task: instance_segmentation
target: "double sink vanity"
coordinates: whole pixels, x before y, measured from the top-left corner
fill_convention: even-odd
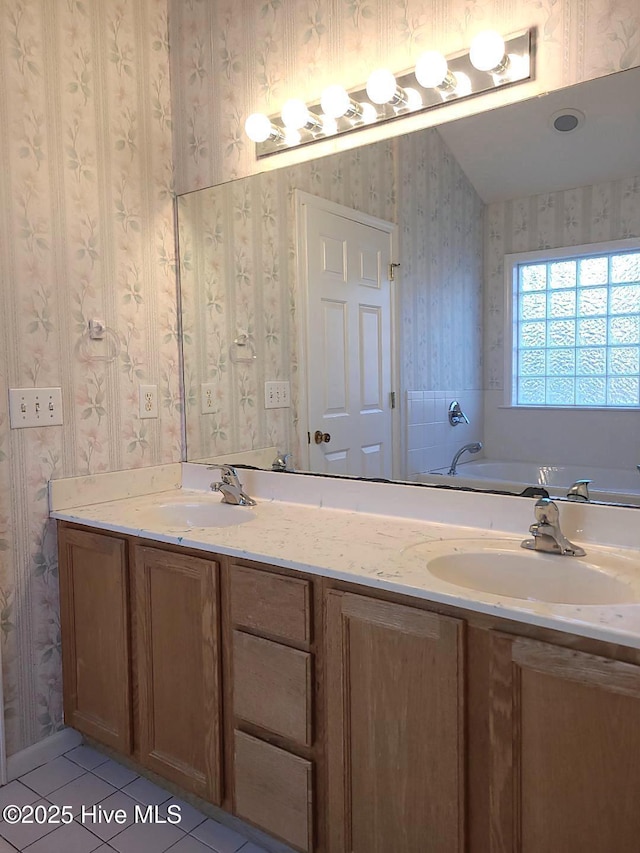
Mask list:
[[[635,509],[566,503],[560,506],[563,533],[586,550],[585,556],[567,557],[520,548],[534,519],[534,499],[251,470],[238,472],[255,506],[228,506],[209,487],[215,476],[203,466],[186,464],[51,482],[51,513],[58,521],[65,712],[66,723],[178,787],[180,791],[264,831],[263,846],[321,853],[447,853],[451,851],[548,851],[605,853],[637,850],[640,824],[640,545]]]

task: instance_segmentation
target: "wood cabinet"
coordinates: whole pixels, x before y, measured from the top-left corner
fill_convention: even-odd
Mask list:
[[[316,772],[322,746],[314,720],[318,688],[314,679],[318,634],[314,629],[312,616],[314,604],[320,604],[311,580],[230,561],[226,577],[228,607],[227,644],[231,653],[228,658],[229,690],[227,738],[234,745],[228,756],[231,766],[232,809],[234,813],[304,853],[323,849],[322,830],[318,817],[322,796],[317,796]]]
[[[138,760],[144,766],[211,803],[222,802],[220,649],[219,642],[218,562],[181,552],[139,545],[126,538],[59,525],[59,552],[65,722],[94,739]]]
[[[387,853],[391,850],[406,853],[446,853],[465,849],[464,700],[463,622],[401,605],[331,590],[327,600],[327,733],[329,804],[327,819],[330,853]]]
[[[61,527],[59,533],[59,564],[64,711],[67,724],[126,755],[132,752],[129,591],[126,542],[121,539],[98,533]]]
[[[526,638],[497,634],[492,637],[490,697],[491,772],[490,784],[491,853],[558,851],[565,853],[636,853],[640,837],[640,667]]]
[[[138,758],[145,766],[209,802],[220,804],[222,798],[218,565],[215,561],[155,548],[134,547],[134,578],[136,625],[136,680],[138,688]]]
[[[114,534],[100,533],[63,523],[59,525],[60,583],[65,719],[68,724],[210,803],[215,803],[303,853],[596,853],[637,853],[640,832],[640,652],[350,584]]]

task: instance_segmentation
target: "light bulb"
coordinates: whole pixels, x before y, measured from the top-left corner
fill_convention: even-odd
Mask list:
[[[308,124],[311,117],[308,109],[306,105],[301,99],[295,98],[291,98],[285,102],[282,108],[281,115],[285,127],[298,130],[304,127]]]
[[[477,70],[489,72],[503,70],[508,59],[505,55],[505,45],[504,40],[500,34],[491,30],[487,30],[481,32],[475,36],[471,43],[469,55],[470,62]]]
[[[337,121],[332,116],[324,115],[321,117],[322,123],[322,128],[325,135],[328,136],[335,134],[338,130]]]
[[[345,88],[341,85],[335,84],[324,89],[321,95],[321,106],[324,113],[328,116],[335,119],[342,117],[349,111],[351,104],[351,100]]]
[[[509,66],[509,80],[518,80],[526,78],[530,75],[530,63],[528,55],[508,54]]]
[[[301,141],[301,135],[298,129],[288,127],[285,130],[284,137],[284,141],[287,146],[292,147],[299,144]]]
[[[404,93],[406,100],[406,105],[409,110],[415,110],[421,108],[423,104],[422,98],[419,92],[415,89],[408,87],[404,89]]]
[[[419,84],[425,88],[437,88],[447,79],[448,71],[448,64],[446,58],[440,53],[436,51],[425,51],[418,59],[415,70],[416,78]]]
[[[372,124],[377,120],[378,116],[377,112],[374,106],[367,102],[361,103],[362,113],[362,122],[365,124]]]
[[[470,78],[464,72],[456,72],[454,76],[456,81],[455,91],[455,95],[461,97],[469,95],[472,93],[472,86]]]
[[[370,74],[366,86],[366,91],[368,96],[373,103],[380,104],[384,104],[393,101],[397,94],[398,89],[395,77],[388,69],[377,69]]]
[[[246,118],[245,125],[245,131],[250,139],[256,143],[260,143],[265,141],[274,135],[275,129],[266,115],[262,113],[253,113]]]

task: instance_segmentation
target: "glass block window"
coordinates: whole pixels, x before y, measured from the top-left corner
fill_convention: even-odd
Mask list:
[[[555,251],[552,258],[536,260],[515,261],[513,267],[513,373],[512,404],[525,406],[608,407],[640,407],[640,249],[634,251],[604,252],[598,254],[561,257]]]

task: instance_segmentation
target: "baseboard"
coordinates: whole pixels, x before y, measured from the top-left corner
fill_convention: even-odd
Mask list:
[[[82,743],[83,739],[81,734],[72,728],[65,728],[60,731],[35,744],[7,757],[7,781],[11,781],[40,766],[50,760],[59,756]]]

